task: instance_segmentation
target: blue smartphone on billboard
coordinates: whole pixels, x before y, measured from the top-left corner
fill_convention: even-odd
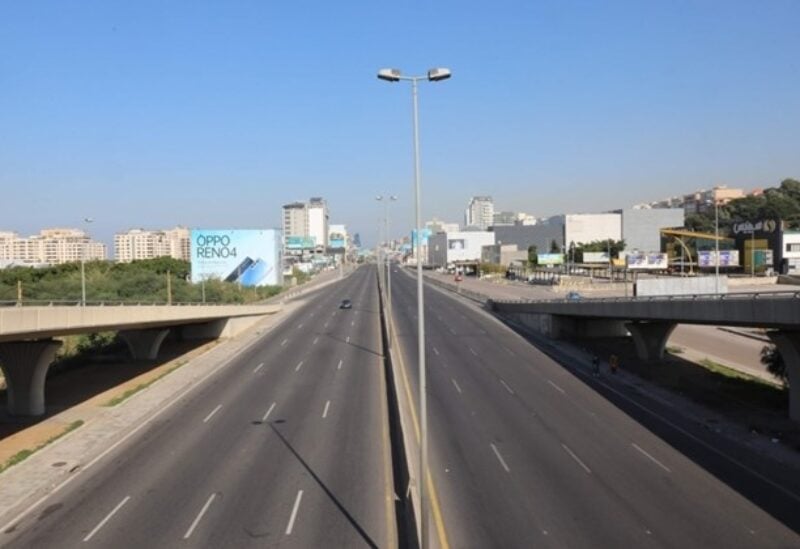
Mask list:
[[[258,286],[267,276],[271,270],[263,259],[259,259],[251,264],[249,266],[243,273],[239,279],[240,283],[244,286]]]

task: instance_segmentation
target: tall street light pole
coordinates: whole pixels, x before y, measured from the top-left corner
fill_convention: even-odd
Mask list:
[[[423,549],[428,546],[427,534],[428,530],[427,496],[425,485],[428,457],[427,428],[427,411],[425,345],[423,284],[422,261],[420,252],[422,229],[420,179],[418,108],[418,81],[423,80],[434,82],[445,80],[451,77],[451,70],[444,68],[434,68],[429,70],[425,76],[403,76],[399,69],[381,69],[378,73],[378,78],[389,82],[408,81],[412,83],[413,128],[414,150],[414,175],[415,209],[417,250],[416,265],[417,269],[418,327],[419,394],[419,411],[421,426],[420,457],[418,477],[420,505],[420,543]]]
[[[81,251],[81,287],[82,291],[81,298],[81,305],[85,307],[86,303],[86,290],[85,267],[85,259],[87,242],[84,239]],[[86,217],[88,218],[84,218],[84,222],[88,224],[92,223],[94,219]],[[87,238],[89,233],[86,233]]]
[[[718,296],[720,292],[719,285],[720,280],[719,277],[719,265],[720,261],[719,238],[719,205],[717,200],[715,196],[714,202],[715,208],[715,292]]]
[[[388,253],[384,251],[386,274],[386,287],[387,289],[386,296],[388,319],[392,319],[392,313],[391,278],[391,267]],[[377,196],[376,200],[384,202],[384,238],[387,245],[390,241],[389,232],[389,203],[397,200],[397,196],[391,195],[384,196]],[[391,346],[391,329],[389,332],[389,346]]]

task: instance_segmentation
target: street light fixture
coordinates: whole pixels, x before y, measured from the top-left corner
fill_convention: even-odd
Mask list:
[[[86,247],[87,243],[84,239],[81,251],[81,286],[82,290],[81,305],[85,307],[86,303],[86,291],[85,268],[85,263]],[[86,217],[88,218],[84,218],[84,222],[87,224],[93,223],[93,218]]]
[[[417,269],[418,327],[419,396],[419,412],[421,424],[420,461],[418,476],[420,504],[420,543],[423,549],[427,546],[428,519],[427,512],[425,482],[428,458],[427,427],[427,411],[424,310],[422,261],[420,251],[422,231],[419,147],[418,95],[418,81],[425,80],[436,82],[451,78],[451,70],[441,67],[430,69],[425,76],[404,76],[399,69],[385,68],[378,71],[377,77],[388,82],[410,81],[412,85],[413,136],[414,152],[414,180],[417,250],[416,265]]]
[[[389,203],[397,200],[397,196],[393,195],[381,196],[383,195],[375,197],[377,201],[382,201],[384,205],[384,238],[386,243],[390,242],[389,231]],[[391,268],[388,253],[384,252],[386,268],[386,297],[388,317],[390,319],[392,318],[391,297]],[[389,331],[389,345],[391,348],[391,331]]]

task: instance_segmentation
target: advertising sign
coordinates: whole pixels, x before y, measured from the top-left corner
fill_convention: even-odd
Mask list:
[[[281,256],[281,232],[277,230],[222,230],[192,229],[191,234],[191,279],[194,284],[204,280],[215,279],[238,283],[244,286],[280,285],[282,281]]]
[[[563,254],[555,253],[549,253],[545,254],[537,254],[537,263],[540,265],[559,265],[563,264]]]
[[[761,219],[763,220],[749,221],[738,221],[733,223],[732,227],[734,235],[758,233],[773,233],[779,226],[779,221],[772,219]]]
[[[603,263],[607,264],[609,261],[609,256],[607,252],[583,252],[583,263]]]
[[[421,246],[428,246],[428,241],[431,234],[431,230],[426,228],[421,230]],[[416,248],[417,244],[416,229],[414,229],[411,234],[411,238],[412,246]]]
[[[453,250],[463,250],[465,247],[465,239],[448,239],[448,249]]]
[[[329,248],[345,248],[345,237],[342,233],[332,232],[329,236]]]
[[[627,268],[633,270],[666,270],[668,267],[668,255],[665,253],[631,253],[626,256],[627,264]]]
[[[286,236],[286,248],[290,250],[315,249],[315,240],[313,237],[293,236]]]
[[[733,267],[739,265],[739,254],[738,250],[720,250],[719,263],[719,267]],[[715,267],[715,258],[716,252],[712,250],[710,251],[698,251],[698,263],[700,267]]]

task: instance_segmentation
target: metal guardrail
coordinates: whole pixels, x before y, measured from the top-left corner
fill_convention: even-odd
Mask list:
[[[194,306],[234,306],[239,305],[246,306],[264,304],[259,302],[245,303],[200,302],[174,302],[172,303],[151,301],[87,301],[85,306],[105,306],[109,307],[120,306],[160,306],[171,307]],[[46,306],[50,307],[59,306],[69,306],[82,307],[81,300],[25,300],[21,302],[13,300],[0,301],[0,307],[37,307]]]
[[[490,299],[497,303],[539,303],[543,304],[558,303],[580,304],[585,303],[619,303],[642,302],[669,302],[684,301],[688,302],[707,301],[748,301],[777,299],[795,299],[800,300],[800,292],[793,291],[789,292],[750,292],[719,294],[700,294],[678,295],[614,297],[582,297],[578,299],[569,299],[565,298],[559,299]]]

